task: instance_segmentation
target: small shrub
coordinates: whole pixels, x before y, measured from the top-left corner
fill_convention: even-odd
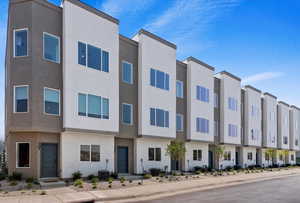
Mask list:
[[[7,176],[5,173],[1,172],[0,173],[0,181],[5,179]]]
[[[14,172],[13,171],[12,175],[8,176],[9,181],[21,181],[22,179],[22,173]]]
[[[110,177],[112,177],[114,179],[118,179],[118,173],[114,172],[113,171],[110,175]]]
[[[82,177],[82,175],[80,171],[76,171],[78,172],[74,172],[72,175],[73,182],[74,181],[78,180],[76,179],[81,179]]]
[[[110,176],[110,172],[106,170],[101,170],[99,171],[98,172],[98,176],[99,180],[108,180],[108,179]]]
[[[97,183],[93,183],[92,185],[92,189],[97,189]]]
[[[110,184],[107,186],[110,188],[112,188],[112,185]]]
[[[198,169],[196,172],[195,170],[195,174],[200,175],[201,173],[200,169],[199,171]]]
[[[34,186],[33,185],[32,183],[27,183],[27,184],[26,188],[29,189],[30,189]]]
[[[30,177],[26,179],[26,183],[33,183],[34,182],[34,178],[32,177]]]
[[[47,194],[46,191],[41,191],[40,195],[46,195]]]
[[[91,184],[92,182],[94,184],[99,182],[99,179],[97,177],[93,177],[91,180]]]
[[[122,185],[123,187],[127,185],[125,184],[124,182]]]
[[[18,182],[14,180],[9,183],[10,186],[14,186],[18,185]]]
[[[125,178],[123,177],[120,178],[120,183],[124,183],[125,182]]]
[[[159,176],[161,172],[161,169],[157,168],[152,168],[150,169],[149,170],[150,173],[153,177],[158,176]]]
[[[130,180],[129,179],[129,183],[132,183],[134,181]]]
[[[152,175],[150,174],[144,174],[143,178],[146,179],[151,179],[152,177]]]
[[[96,177],[95,175],[91,174],[86,177],[88,178],[86,179],[91,180]]]
[[[112,184],[113,180],[113,178],[109,177],[107,181],[108,181],[109,184]]]
[[[142,185],[142,182],[138,182],[138,185]]]
[[[74,186],[77,187],[83,186],[83,181],[81,179],[77,179],[76,181],[75,179]]]

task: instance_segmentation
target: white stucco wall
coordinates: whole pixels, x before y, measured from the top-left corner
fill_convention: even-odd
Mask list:
[[[208,141],[213,142],[214,140],[214,82],[213,71],[193,61],[185,61],[187,64],[187,139],[191,140],[195,140]],[[196,118],[198,117],[203,118],[209,120],[209,133],[205,133],[197,132],[196,123]],[[197,99],[197,95],[196,93],[198,85],[209,89],[209,102],[204,102]]]
[[[266,150],[268,149],[259,149],[258,156],[258,164],[263,167],[263,166],[266,167],[271,166],[272,164],[272,157],[270,157],[269,161],[265,159],[266,157]]]
[[[245,125],[244,144],[250,146],[261,146],[262,141],[261,122],[262,117],[261,110],[261,93],[258,92],[250,88],[245,87],[245,97],[244,108],[245,112],[244,113]],[[256,131],[258,131],[258,135],[253,138],[255,139],[252,139],[251,130]],[[253,106],[255,110],[255,112],[256,113],[252,114],[252,108]]]
[[[119,43],[119,32],[118,25],[78,6],[68,1],[64,1],[63,10],[63,60],[63,100],[63,117],[64,115],[63,124],[64,128],[76,128],[93,130],[118,132],[119,128]],[[109,73],[104,72],[83,66],[78,64],[78,41],[95,46],[109,52]],[[78,93],[91,94],[104,97],[109,99],[109,120],[79,116],[78,115]]]
[[[229,75],[219,73],[215,76],[221,79],[220,92],[220,143],[237,144],[241,144],[241,85],[240,81],[239,81],[228,76]],[[237,101],[237,111],[230,110],[228,107],[228,98],[230,97],[234,97]],[[228,125],[232,124],[237,126],[237,137],[232,137],[228,136],[229,132]]]
[[[168,170],[169,172],[171,166],[171,162],[170,157],[166,155],[166,150],[167,146],[170,142],[171,141],[167,139],[151,138],[136,138],[135,141],[134,145],[135,149],[135,157],[136,155],[135,164],[135,168],[134,172],[138,174],[144,173],[143,172],[143,167],[145,171],[147,171],[152,168],[159,168],[162,170],[166,169],[163,167],[168,166]],[[148,149],[150,148],[161,148],[161,161],[149,161],[148,156]],[[143,159],[143,162],[141,162],[141,159]]]
[[[110,135],[99,134],[85,133],[63,132],[61,135],[60,145],[61,155],[60,159],[61,165],[61,178],[68,178],[72,177],[72,173],[73,173],[79,170],[83,176],[87,176],[91,174],[96,175],[99,170],[104,170],[106,169],[110,171],[114,171],[114,136]],[[80,145],[92,145],[90,144],[100,145],[100,162],[80,161]],[[106,160],[109,162],[106,165]]]
[[[240,153],[241,158],[241,162],[240,164],[243,168],[251,166],[256,165],[256,148],[252,147],[241,147],[241,155]],[[252,152],[252,160],[248,160],[248,153],[249,153]]]
[[[277,99],[268,95],[264,94],[263,99],[263,145],[264,147],[277,148]]]
[[[208,150],[209,148],[207,143],[195,142],[186,142],[185,145],[186,149],[185,160],[185,171],[191,171],[195,169],[193,168],[197,166],[204,167],[204,166],[208,167]],[[193,158],[193,150],[202,150],[202,160],[200,161],[194,161]]]
[[[289,132],[290,134],[289,116],[289,107],[281,103],[278,103],[278,148],[283,149],[289,149],[290,145],[290,139]],[[284,136],[287,136],[288,140],[287,144],[284,144]]]
[[[290,149],[293,150],[299,151],[299,145],[300,127],[300,110],[294,107],[291,107],[290,112]],[[296,139],[297,141],[297,146],[296,143]]]
[[[233,167],[236,163],[236,147],[233,145],[224,145],[225,149],[224,148],[224,153],[228,151],[232,152],[231,153],[231,160],[224,160],[224,156],[220,161],[219,159],[219,168],[221,168],[221,164],[223,169],[227,169],[225,168],[229,166]]]

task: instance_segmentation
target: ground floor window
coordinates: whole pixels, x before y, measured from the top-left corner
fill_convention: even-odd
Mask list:
[[[270,160],[270,157],[268,153],[265,153],[265,160],[268,161]]]
[[[193,150],[193,160],[196,161],[202,161],[202,150]]]
[[[284,155],[280,154],[279,159],[281,161],[283,161],[283,156]]]
[[[224,160],[229,161],[231,160],[231,151],[228,151],[224,152]]]
[[[17,167],[24,167],[29,168],[30,166],[29,161],[30,163],[30,143],[17,143]]]
[[[247,156],[248,158],[248,160],[252,160],[253,159],[253,155],[252,152],[248,152]]]
[[[291,161],[294,161],[294,155],[292,153],[291,157]]]
[[[80,145],[80,161],[86,161],[99,162],[100,160],[100,145]]]
[[[161,148],[149,148],[148,151],[148,160],[151,161],[161,161]]]

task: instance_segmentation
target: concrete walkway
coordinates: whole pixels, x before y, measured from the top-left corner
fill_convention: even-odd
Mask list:
[[[119,202],[126,200],[137,200],[150,198],[161,195],[164,196],[189,192],[205,190],[246,183],[256,182],[259,181],[296,175],[300,175],[300,168],[269,172],[244,174],[244,173],[236,175],[230,175],[218,177],[206,176],[202,176],[198,179],[193,179],[177,182],[171,182],[147,184],[139,186],[107,190],[102,190],[82,192],[76,192],[67,188],[59,188],[46,190],[47,195],[23,195],[12,197],[1,197],[0,202],[11,203],[30,203],[34,202],[43,203],[82,202],[94,201]]]

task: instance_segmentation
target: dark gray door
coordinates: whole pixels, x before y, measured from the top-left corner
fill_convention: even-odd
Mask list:
[[[54,143],[45,143],[41,144],[41,177],[57,177],[57,171],[58,153],[58,145]]]
[[[128,173],[128,147],[118,146],[117,149],[117,161],[118,173]]]
[[[213,167],[213,152],[211,151],[209,151],[209,159],[208,164],[209,164],[208,168],[212,169]]]

